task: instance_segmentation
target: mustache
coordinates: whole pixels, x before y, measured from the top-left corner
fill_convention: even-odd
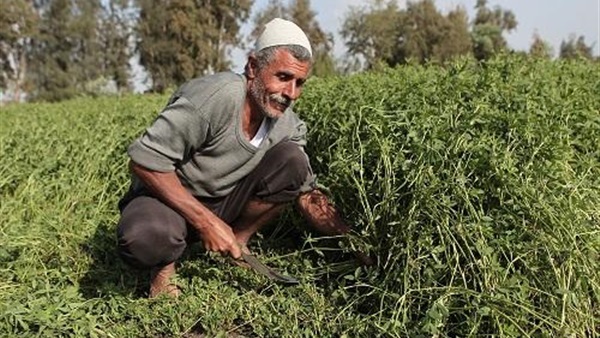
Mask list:
[[[271,94],[269,97],[270,99],[275,101],[279,104],[286,107],[286,108],[290,106],[293,102],[294,101],[290,99],[285,97],[278,94]]]

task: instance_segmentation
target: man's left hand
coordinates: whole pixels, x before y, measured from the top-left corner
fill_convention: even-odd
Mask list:
[[[320,233],[328,236],[347,235],[350,231],[350,227],[346,225],[338,211],[329,201],[326,195],[318,189],[299,195],[298,202],[299,210],[313,228]],[[365,266],[370,266],[374,264],[374,260],[370,257],[362,252],[358,251],[353,251],[354,255],[361,264]]]

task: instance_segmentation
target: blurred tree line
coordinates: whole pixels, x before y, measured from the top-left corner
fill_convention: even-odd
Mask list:
[[[315,58],[314,75],[323,76],[375,68],[381,65],[395,66],[400,64],[433,62],[442,63],[457,56],[469,55],[481,61],[509,50],[504,35],[517,28],[517,19],[512,11],[498,7],[490,8],[486,0],[477,0],[474,18],[470,20],[464,7],[459,6],[445,13],[437,8],[433,0],[409,1],[403,9],[393,0],[373,0],[366,6],[349,8],[342,23],[340,34],[347,51],[342,61],[333,57],[334,34],[322,30],[309,0],[269,0],[268,4],[250,17],[254,0],[0,0],[2,4],[0,14],[0,90],[18,100],[26,92],[28,99],[54,101],[65,99],[83,92],[88,94],[128,92],[132,90],[132,59],[137,58],[151,80],[151,90],[160,92],[193,77],[228,69],[232,66],[231,51],[235,46],[250,49],[263,24],[276,16],[290,19],[304,29],[313,44]],[[583,37],[572,36],[561,43],[558,58],[592,58],[592,47],[586,44]],[[552,58],[552,47],[536,33],[529,52],[532,57]],[[244,39],[240,27],[249,22],[253,28],[249,36]]]

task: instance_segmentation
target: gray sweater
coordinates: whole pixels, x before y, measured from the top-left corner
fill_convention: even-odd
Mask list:
[[[182,86],[175,92],[162,112],[142,136],[134,141],[128,148],[128,154],[134,162],[150,170],[161,172],[176,172],[182,183],[193,195],[204,197],[220,197],[229,194],[238,182],[255,168],[268,149],[285,139],[291,140],[301,146],[305,145],[306,126],[289,107],[280,118],[270,121],[270,130],[259,147],[255,147],[245,138],[241,125],[243,105],[246,95],[246,80],[243,75],[227,72],[192,80]],[[314,183],[314,175],[306,178],[303,191],[309,190]],[[142,186],[138,177],[133,176],[133,189],[138,191]]]

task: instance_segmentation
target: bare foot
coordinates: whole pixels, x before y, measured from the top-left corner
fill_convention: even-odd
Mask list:
[[[151,283],[150,287],[149,298],[154,298],[161,295],[166,295],[170,297],[176,298],[180,295],[180,291],[178,287],[173,282],[172,284],[171,278],[175,276],[175,263],[171,263],[161,268],[153,268],[151,271]]]

